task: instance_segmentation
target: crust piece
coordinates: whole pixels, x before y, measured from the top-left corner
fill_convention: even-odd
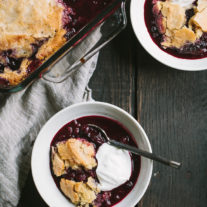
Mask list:
[[[97,165],[95,158],[95,150],[93,144],[81,139],[76,139],[70,138],[72,139],[68,139],[66,142],[62,142],[58,143],[57,147],[59,155],[60,155],[61,159],[67,161],[69,166],[73,169],[77,169],[81,166],[82,166],[86,169],[91,169]]]
[[[183,47],[187,43],[193,43],[202,36],[203,32],[207,32],[207,21],[206,23],[207,15],[207,0],[199,0],[197,3],[197,7],[194,8],[195,14],[187,23],[186,20],[186,9],[180,5],[171,1],[172,0],[168,0],[164,1],[157,1],[154,6],[154,14],[160,19],[157,22],[160,33],[164,35],[163,42],[161,43],[164,48],[171,47],[179,48]]]
[[[75,205],[87,207],[90,206],[88,205],[93,203],[93,202],[96,198],[96,191],[87,183],[80,182],[76,182],[71,180],[67,180],[63,178],[62,178],[60,182],[60,187],[62,191]],[[89,177],[90,181],[91,179],[93,180],[93,178]],[[92,182],[96,183],[95,182],[95,181]]]

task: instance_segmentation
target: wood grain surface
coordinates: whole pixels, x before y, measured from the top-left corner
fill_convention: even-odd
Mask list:
[[[149,138],[154,152],[161,155],[180,161],[184,164],[180,170],[172,169],[154,162],[154,168],[151,183],[145,195],[137,207],[207,207],[207,71],[199,72],[184,72],[175,70],[161,64],[146,53],[134,36],[130,23],[129,23],[126,30],[101,51],[97,68],[90,82],[90,86],[93,90],[93,97],[98,101],[102,101],[114,104],[124,109],[130,113],[138,120],[145,130]],[[40,197],[35,187],[30,173],[18,207],[35,207],[39,206],[43,207],[47,206]]]

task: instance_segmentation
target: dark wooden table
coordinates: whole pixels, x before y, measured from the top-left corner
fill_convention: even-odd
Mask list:
[[[98,101],[102,101],[111,103],[121,107],[130,113],[138,120],[145,130],[149,138],[154,152],[159,154],[183,162],[182,170],[175,170],[154,162],[154,168],[151,183],[144,197],[137,206],[140,207],[207,207],[207,71],[197,72],[184,72],[172,69],[159,63],[150,56],[140,45],[136,39],[129,22],[127,28],[122,33],[100,52],[100,54],[97,68],[90,82],[90,86],[93,90],[93,97]],[[37,192],[30,173],[18,207],[47,207]]]

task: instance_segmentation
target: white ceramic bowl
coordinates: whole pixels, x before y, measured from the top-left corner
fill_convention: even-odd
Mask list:
[[[54,182],[50,171],[49,162],[49,156],[50,144],[54,136],[58,131],[61,128],[67,123],[71,121],[80,117],[92,115],[99,115],[108,117],[116,120],[123,124],[132,134],[141,149],[151,152],[151,147],[147,136],[142,128],[139,124],[133,117],[123,110],[113,105],[105,103],[97,102],[92,102],[88,103],[84,103],[76,104],[62,110],[52,117],[44,126],[41,130],[35,142],[32,154],[31,166],[32,168],[32,173],[35,184],[40,194],[47,204],[51,207],[73,207],[74,205],[69,202],[61,193]],[[135,186],[131,192],[119,203],[114,206],[119,207],[134,207],[144,194],[149,184],[151,178],[153,165],[152,161],[148,159],[141,157],[141,165],[140,174],[137,182]]]
[[[149,33],[145,24],[144,14],[144,10],[145,0],[131,0],[130,11],[131,22],[136,36],[141,44],[149,54],[162,63],[173,68],[181,70],[192,71],[196,71],[203,70],[207,69],[207,58],[197,59],[192,59],[194,60],[188,59],[184,59],[175,57],[167,53],[162,50],[155,44],[151,38]]]

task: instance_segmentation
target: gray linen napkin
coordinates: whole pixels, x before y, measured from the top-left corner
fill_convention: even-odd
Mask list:
[[[21,190],[26,180],[28,172],[30,168],[30,159],[33,143],[38,133],[45,122],[54,114],[63,108],[75,103],[91,100],[91,92],[87,85],[96,65],[98,54],[97,54],[81,67],[73,72],[63,83],[54,83],[41,79],[35,82],[30,86],[24,90],[17,93],[8,95],[0,94],[0,207],[12,207],[17,206],[20,196]],[[99,38],[99,32],[96,31],[96,35],[89,39],[81,50],[90,49]],[[55,65],[56,68],[66,67],[71,59],[71,53],[69,57]]]

